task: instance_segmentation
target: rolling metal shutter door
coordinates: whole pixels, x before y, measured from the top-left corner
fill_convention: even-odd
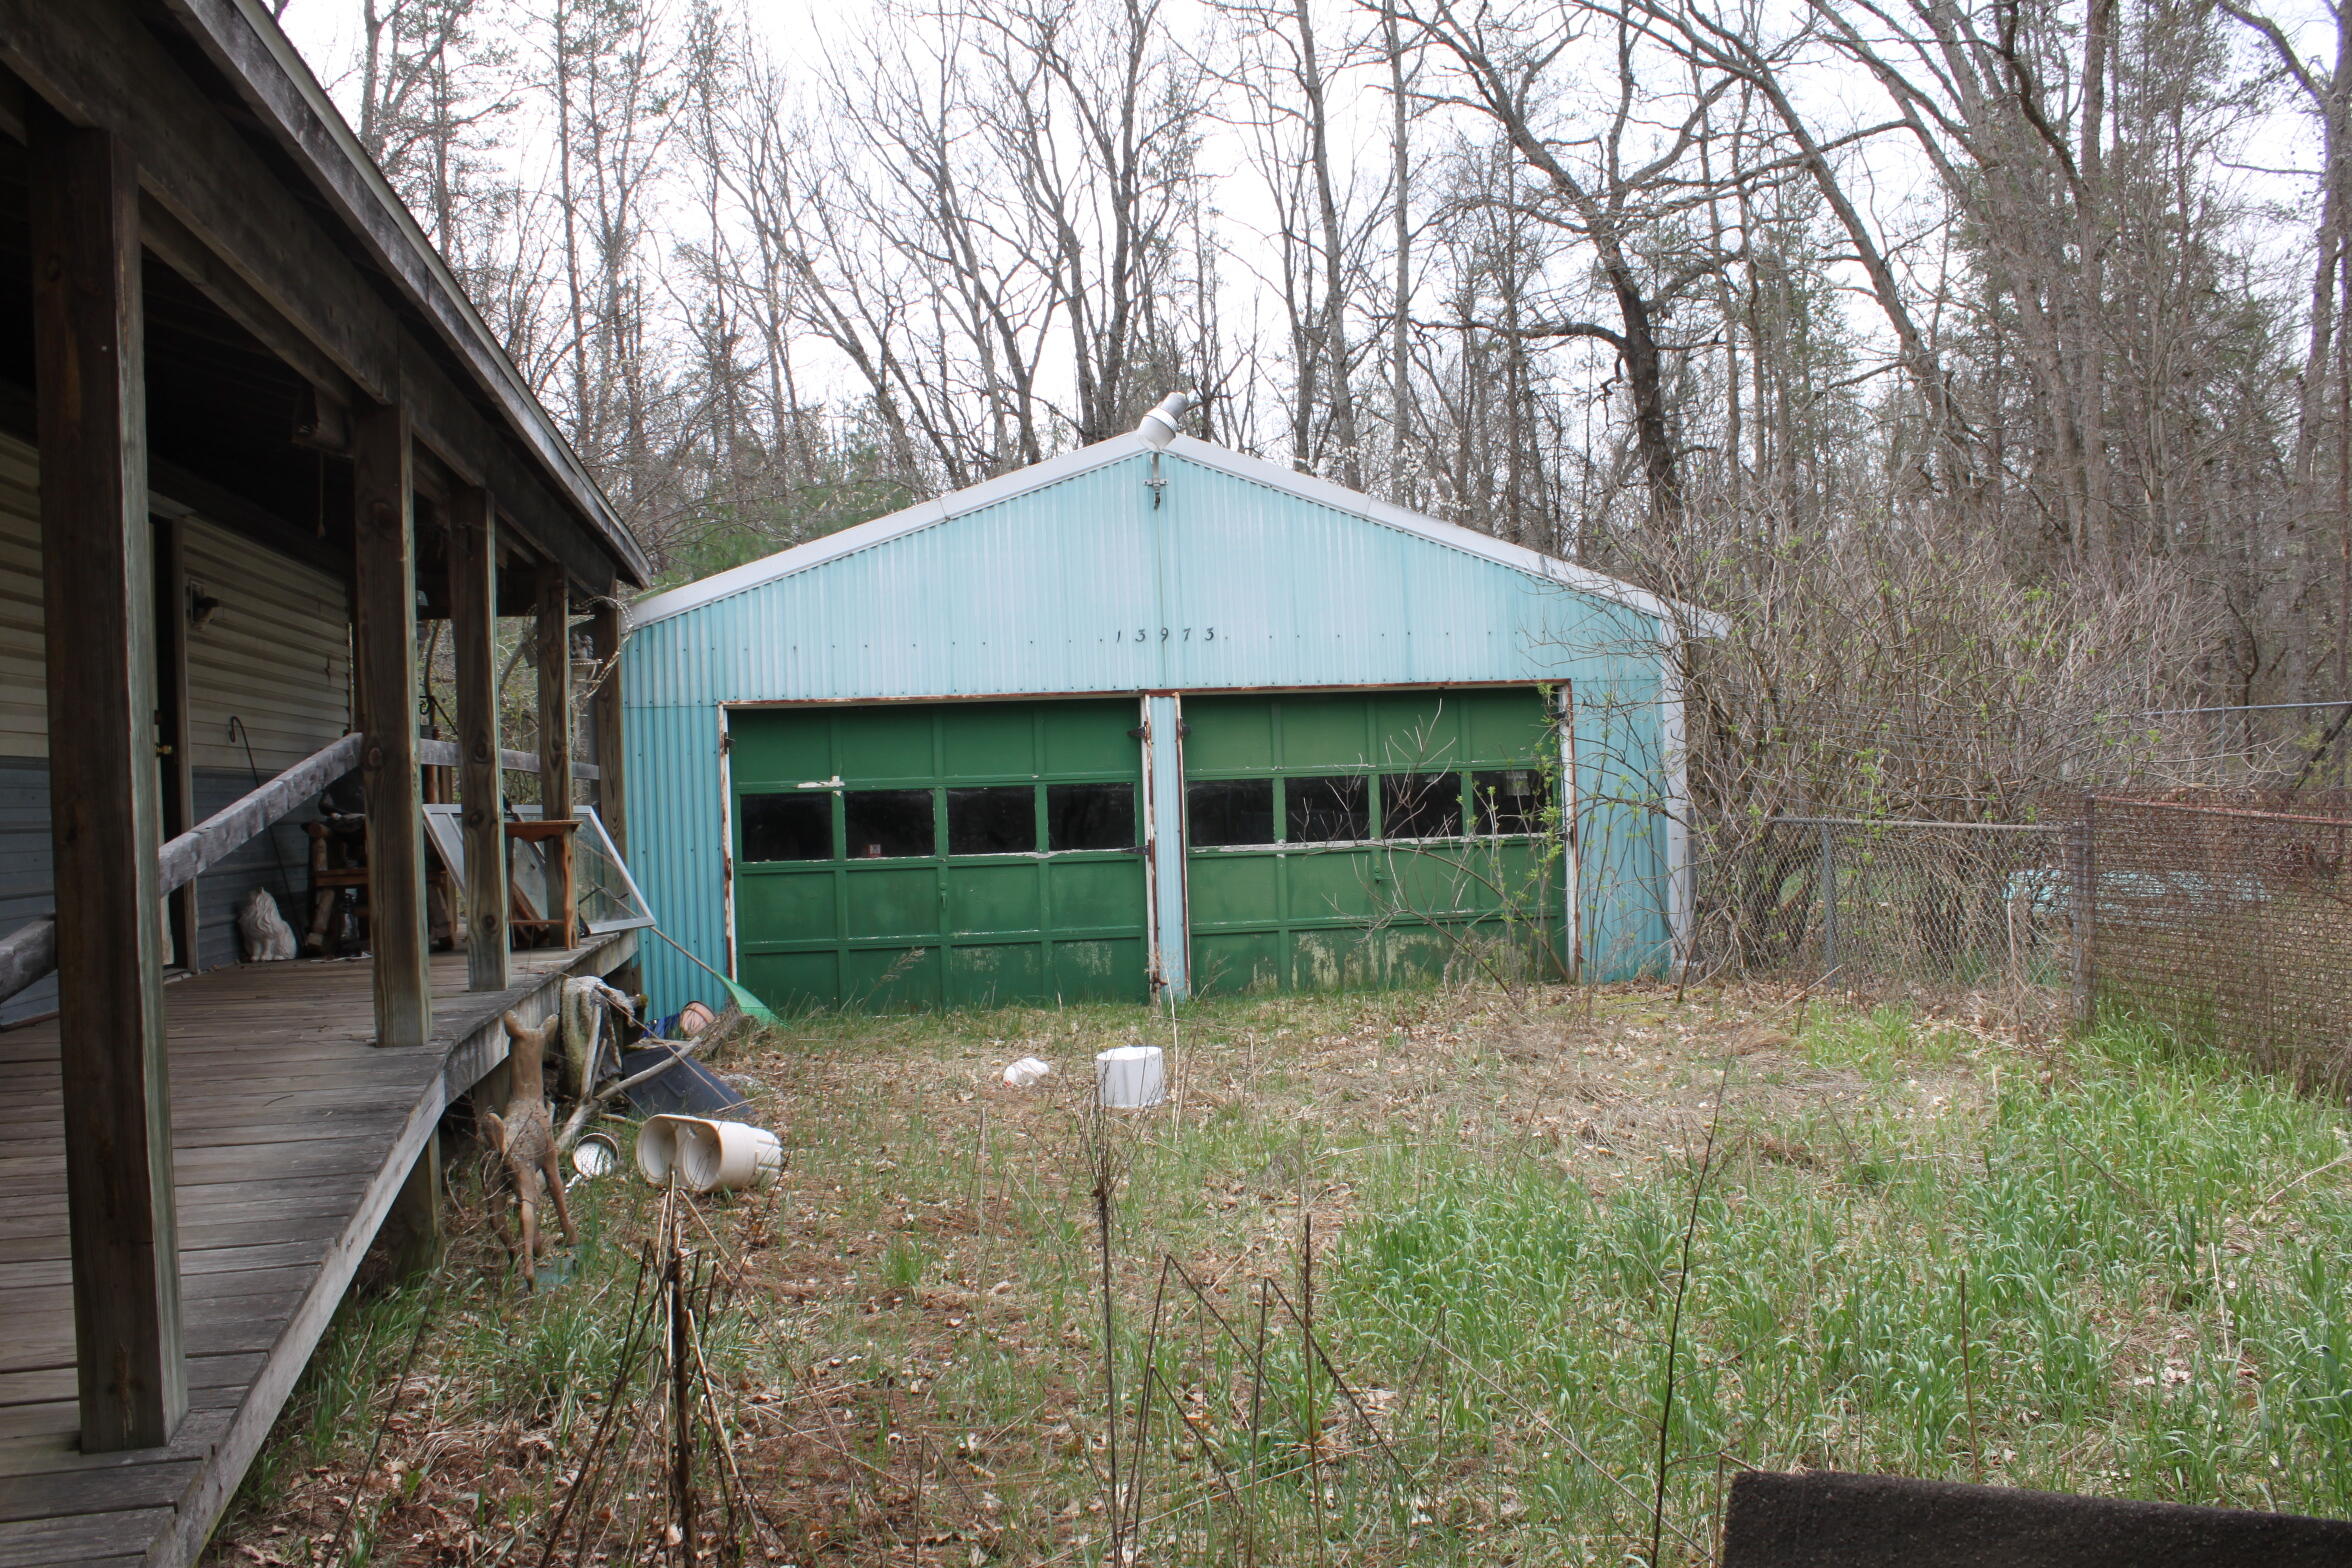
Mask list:
[[[1561,978],[1560,781],[1556,733],[1540,688],[1515,688],[1230,697],[1188,696],[1184,703],[1187,839],[1192,979],[1196,994],[1368,987],[1500,964],[1546,978]]]
[[[1139,847],[1142,757],[1135,700],[737,710],[730,715],[730,801],[738,978],[776,1008],[960,1006],[1090,999],[1143,1000],[1147,994],[1145,869]]]

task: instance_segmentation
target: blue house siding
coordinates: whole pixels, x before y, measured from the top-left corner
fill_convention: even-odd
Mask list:
[[[647,602],[624,652],[632,866],[666,932],[717,970],[728,970],[721,709],[733,704],[1563,682],[1574,692],[1585,962],[1596,977],[1655,969],[1669,956],[1667,804],[1673,793],[1661,700],[1666,626],[1635,594],[1613,597],[1572,568],[1445,526],[1323,497],[1327,487],[1184,440],[1156,458],[1131,437],[1039,470],[917,510]],[[687,962],[658,947],[647,954],[647,980],[661,1009],[711,987]]]

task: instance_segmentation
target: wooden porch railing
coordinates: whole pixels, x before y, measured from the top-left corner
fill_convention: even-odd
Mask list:
[[[458,767],[463,763],[462,749],[457,742],[422,738],[417,744],[419,762],[427,766]],[[539,753],[503,749],[498,753],[501,770],[536,773],[542,768]],[[576,761],[570,765],[576,779],[599,780],[600,771],[596,764]]]
[[[352,732],[270,779],[219,812],[162,845],[158,855],[160,893],[168,894],[187,884],[359,765],[366,737]],[[56,925],[53,917],[42,917],[0,939],[0,1002],[9,999],[52,971],[56,963]],[[427,765],[458,766],[460,749],[451,742],[425,740],[418,743],[420,761]],[[538,772],[537,753],[506,750],[500,752],[501,767],[510,771]],[[576,774],[590,779],[598,776],[593,764],[574,764]]]

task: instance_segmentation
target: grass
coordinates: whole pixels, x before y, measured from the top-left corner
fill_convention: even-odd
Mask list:
[[[2338,1515],[2352,1514],[2352,1207],[2344,1113],[2160,1033],[2116,1025],[2062,1046],[2024,1046],[1951,1022],[1749,992],[1692,997],[1628,988],[1512,1000],[1484,991],[1222,1002],[1169,1019],[1111,1007],[818,1023],[734,1059],[794,1153],[781,1187],[707,1208],[737,1302],[712,1344],[746,1481],[778,1522],[759,1545],[777,1563],[1108,1562],[1114,1537],[1152,1563],[1628,1563],[1710,1561],[1728,1475],[1740,1467],[1831,1467]],[[464,1234],[443,1277],[348,1305],[215,1549],[217,1561],[307,1562],[340,1515],[426,1305],[425,1347],[364,1489],[354,1562],[536,1562],[536,1535],[608,1381],[650,1198],[616,1178],[578,1189],[585,1238],[571,1285],[535,1299],[496,1281],[480,1231]],[[1171,1046],[1179,1103],[1139,1117],[1091,1117],[1081,1091],[1092,1051],[1134,1039]],[[1117,1429],[1104,1416],[1100,1245],[1090,1191],[1109,1175]],[[1057,1077],[1015,1092],[994,1071],[1024,1053],[1057,1063]]]

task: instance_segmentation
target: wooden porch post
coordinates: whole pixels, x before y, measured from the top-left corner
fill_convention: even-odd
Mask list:
[[[598,813],[617,852],[625,858],[628,852],[623,717],[624,692],[619,656],[623,638],[623,611],[616,600],[600,600],[590,621],[595,653],[603,674],[593,700],[592,721],[599,775],[596,788]]]
[[[411,441],[407,413],[397,406],[377,405],[358,414],[354,421],[355,657],[358,705],[367,739],[363,756],[376,1045],[421,1047],[431,1033],[421,785],[417,743],[416,602]]]
[[[542,816],[549,821],[574,815],[574,781],[572,759],[568,575],[559,563],[543,565],[537,577],[536,656],[539,712],[539,745]],[[550,891],[571,887],[572,840],[561,834],[545,842],[550,861]],[[541,910],[544,918],[567,920],[568,909]]]
[[[153,544],[148,513],[137,177],[126,153],[107,133],[71,127],[37,101],[29,109],[35,336],[50,760],[64,1127],[82,1447],[95,1452],[165,1444],[186,1408],[159,928],[160,795],[155,740]]]
[[[497,572],[494,506],[487,490],[459,489],[450,502],[449,597],[456,663],[456,700],[462,770],[460,794],[466,873],[465,899],[469,986],[474,991],[504,991],[511,983],[507,865],[496,683],[495,613]]]

